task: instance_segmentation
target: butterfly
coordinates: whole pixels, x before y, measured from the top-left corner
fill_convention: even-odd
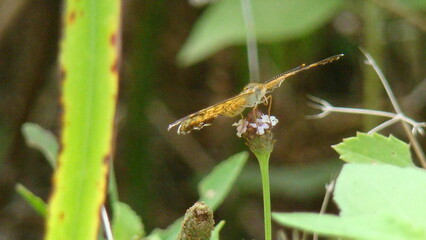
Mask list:
[[[318,66],[327,64],[339,59],[344,54],[339,54],[308,65],[303,64],[295,68],[281,74],[264,83],[250,83],[237,95],[184,117],[172,123],[168,126],[168,130],[178,125],[177,133],[183,135],[195,130],[199,130],[205,126],[209,126],[219,116],[233,117],[242,113],[247,108],[254,107],[262,103],[267,102],[267,94],[271,93],[274,89],[279,87],[285,79],[298,73]]]

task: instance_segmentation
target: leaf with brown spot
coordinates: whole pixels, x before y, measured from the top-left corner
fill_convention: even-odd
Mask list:
[[[71,14],[70,12],[67,19],[67,23],[69,24],[73,24],[75,22],[76,16],[77,15],[75,11],[76,10],[72,11],[71,10]]]
[[[62,129],[60,142],[61,150],[59,154],[57,167],[53,179],[53,190],[50,198],[45,239],[96,239],[99,232],[100,220],[99,212],[105,200],[109,163],[106,159],[112,156],[112,141],[114,134],[114,120],[117,102],[115,97],[118,91],[118,73],[111,72],[111,68],[116,69],[119,55],[119,50],[117,46],[111,46],[110,42],[111,32],[119,32],[120,10],[121,5],[119,0],[99,1],[83,1],[67,0],[64,4],[66,8],[64,13],[65,21],[63,39],[61,45],[60,62],[62,80],[66,77],[66,81],[62,81],[62,91],[61,101],[63,112],[61,117]]]

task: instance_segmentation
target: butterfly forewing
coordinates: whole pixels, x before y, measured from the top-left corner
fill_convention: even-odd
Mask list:
[[[193,130],[198,130],[205,126],[210,125],[213,120],[219,116],[233,117],[241,113],[246,108],[247,104],[247,98],[250,93],[241,93],[236,96],[214,105],[196,112],[176,121],[169,125],[169,129],[179,124],[178,130],[178,134],[184,134],[188,133]]]
[[[264,86],[267,90],[269,92],[270,92],[281,85],[283,81],[289,77],[294,75],[302,71],[304,71],[318,66],[327,64],[339,59],[339,58],[343,56],[343,54],[339,54],[341,55],[336,55],[317,62],[306,66],[304,64],[298,67],[286,72],[279,75],[275,77],[271,80],[265,83]]]

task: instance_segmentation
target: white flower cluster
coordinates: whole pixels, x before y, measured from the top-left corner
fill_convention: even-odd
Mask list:
[[[241,119],[237,122],[236,122],[231,126],[237,126],[237,136],[242,138],[242,134],[246,132],[248,128],[251,128],[256,129],[256,133],[257,135],[261,135],[265,134],[265,129],[269,129],[276,125],[279,121],[278,120],[275,116],[271,116],[263,114],[262,114],[260,118],[256,119],[254,123],[249,122],[245,119]]]

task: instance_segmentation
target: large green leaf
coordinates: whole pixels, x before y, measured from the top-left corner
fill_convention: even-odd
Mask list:
[[[206,203],[211,209],[215,210],[221,204],[224,199],[228,194],[246,162],[248,158],[248,152],[242,152],[232,156],[226,160],[222,162],[213,169],[211,173],[200,182],[198,188],[199,188],[200,202],[202,201]]]
[[[310,213],[274,213],[272,218],[279,223],[288,226],[317,233],[321,235],[352,239],[373,240],[384,239],[389,240],[426,239],[426,235],[424,231],[419,231],[413,227],[390,217],[374,215],[354,216],[341,218],[341,217],[330,215],[321,215]]]
[[[134,240],[141,239],[145,234],[142,223],[141,219],[127,204],[120,202],[115,202],[113,205],[113,210],[114,212],[112,225],[113,235],[115,240]]]
[[[282,224],[321,234],[358,239],[426,239],[426,206],[423,201],[426,197],[426,173],[424,169],[410,168],[402,168],[390,165],[346,164],[343,169],[337,181],[334,199],[341,210],[340,217],[330,215],[281,213],[274,215],[274,219]]]
[[[55,167],[57,158],[58,151],[59,147],[56,138],[51,132],[44,129],[38,125],[33,123],[26,123],[22,126],[21,130],[23,134],[26,141],[27,145],[41,151],[53,168]]]
[[[259,42],[269,42],[299,38],[300,37],[311,32],[325,24],[333,15],[343,2],[340,0],[323,0],[319,2],[315,0],[251,0],[256,33]],[[178,55],[178,62],[182,65],[190,65],[202,60],[216,52],[228,46],[246,43],[246,28],[244,22],[240,0],[224,0],[211,4],[197,21],[188,39],[181,50]]]
[[[109,163],[112,154],[113,130],[118,88],[118,81],[120,8],[121,4],[119,0],[88,0],[82,1],[66,0],[63,21],[64,25],[63,38],[61,45],[60,63],[62,84],[62,93],[61,100],[63,111],[62,121],[61,148],[53,181],[54,188],[50,198],[46,232],[46,239],[71,239],[75,240],[84,239],[96,239],[100,223],[100,211],[105,199],[107,178]]]
[[[358,133],[356,137],[345,138],[342,143],[332,146],[339,153],[342,160],[353,163],[388,164],[405,167],[410,166],[414,166],[408,144],[405,143],[392,136],[386,137],[376,133],[372,134]]]
[[[344,167],[336,185],[335,196],[334,198],[341,209],[341,216],[364,214],[371,214],[371,213],[395,216],[399,219],[416,224],[422,224],[426,228],[426,204],[423,204],[426,197],[426,173],[424,169],[410,168],[401,168],[388,165],[355,165],[349,164]]]

